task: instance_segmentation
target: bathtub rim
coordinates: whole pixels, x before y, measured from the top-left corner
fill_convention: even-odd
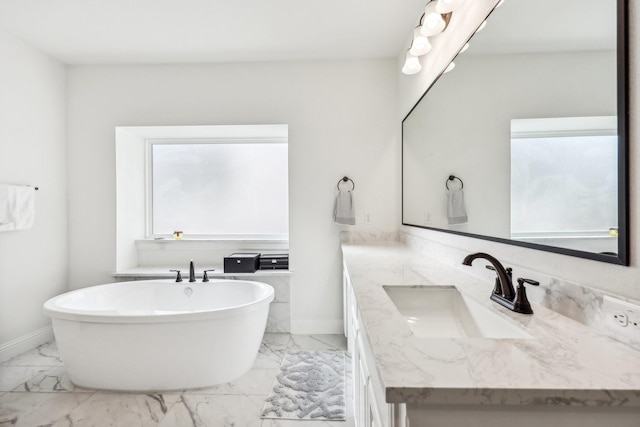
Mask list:
[[[245,313],[261,309],[265,305],[271,304],[275,297],[275,290],[271,285],[258,281],[219,279],[211,279],[209,283],[193,282],[182,282],[178,283],[169,279],[153,279],[149,280],[114,282],[77,289],[57,295],[47,300],[43,305],[43,313],[52,319],[59,319],[85,323],[126,324],[149,324],[175,322],[190,322],[202,320],[240,316]],[[255,284],[267,291],[264,296],[248,303],[234,306],[213,309],[164,313],[127,314],[115,313],[111,310],[88,310],[70,309],[57,305],[58,300],[68,295],[84,291],[117,285],[125,286],[130,283],[151,283],[149,282],[171,284],[182,288],[214,285],[221,282],[238,282]]]

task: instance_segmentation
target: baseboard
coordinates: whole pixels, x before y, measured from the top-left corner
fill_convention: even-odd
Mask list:
[[[0,362],[8,360],[15,356],[38,347],[38,346],[54,339],[53,330],[51,324],[49,326],[39,329],[28,334],[3,344],[0,344]]]
[[[343,320],[339,320],[305,320],[291,321],[291,333],[304,335],[315,334],[337,334],[344,335]]]

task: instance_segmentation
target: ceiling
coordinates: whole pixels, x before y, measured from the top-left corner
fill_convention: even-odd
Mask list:
[[[335,59],[389,58],[399,56],[424,7],[426,0],[225,0],[0,0],[0,28],[66,64],[163,63],[193,63]]]

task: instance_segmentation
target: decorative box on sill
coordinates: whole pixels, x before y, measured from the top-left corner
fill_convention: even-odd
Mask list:
[[[285,270],[289,268],[289,258],[288,254],[264,254],[260,256],[259,263],[259,270]]]
[[[224,258],[224,273],[253,273],[258,270],[260,254],[258,253],[235,253]]]

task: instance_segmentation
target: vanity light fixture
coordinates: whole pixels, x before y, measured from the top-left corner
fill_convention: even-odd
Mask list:
[[[444,31],[447,27],[451,19],[453,11],[457,9],[463,4],[465,0],[431,0],[426,4],[424,13],[421,17],[418,26],[414,29],[413,38],[404,63],[402,68],[402,72],[407,75],[415,74],[421,71],[422,67],[419,57],[428,53],[431,49],[431,44],[428,38],[436,36]],[[444,72],[450,71],[456,66],[452,62]],[[468,43],[462,47],[459,53],[464,52],[468,47]],[[481,30],[487,22],[485,21],[477,31]]]
[[[406,57],[404,65],[402,69],[402,73],[408,75],[412,75],[418,73],[422,68],[418,57],[413,55],[408,50]]]
[[[436,9],[439,13],[444,14],[449,13],[454,11],[461,6],[464,2],[464,0],[438,0],[436,5]]]
[[[440,33],[446,28],[450,14],[444,16],[440,13],[436,11],[436,7],[438,0],[432,0],[425,7],[425,12],[421,17],[418,27],[414,29],[413,39],[409,51],[407,52],[405,62],[401,71],[407,75],[417,74],[422,68],[418,57],[427,54],[431,49],[431,44],[428,38],[436,35]]]
[[[431,50],[431,45],[429,41],[427,36],[424,36],[421,32],[421,27],[417,27],[414,31],[414,35],[411,47],[409,51],[411,55],[418,57],[427,53]]]
[[[434,36],[440,34],[446,27],[446,22],[444,18],[441,13],[436,10],[437,1],[433,0],[426,5],[425,10],[423,17],[423,24],[421,30],[422,35],[427,36]]]

